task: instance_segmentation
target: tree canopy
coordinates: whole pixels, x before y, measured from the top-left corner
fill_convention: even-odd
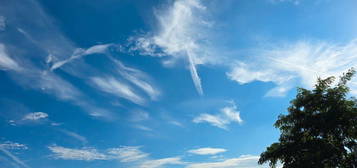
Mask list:
[[[259,164],[268,162],[270,166],[274,168],[280,162],[284,168],[357,168],[357,102],[355,98],[348,96],[349,88],[346,84],[352,78],[355,73],[355,69],[351,69],[346,73],[342,75],[337,83],[334,83],[336,77],[329,77],[325,79],[318,79],[317,83],[312,90],[302,88],[298,88],[296,98],[292,100],[288,109],[288,114],[279,116],[274,126],[280,130],[281,134],[278,142],[272,144],[260,155]]]

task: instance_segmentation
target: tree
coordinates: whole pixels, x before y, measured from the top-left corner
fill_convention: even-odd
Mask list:
[[[279,142],[271,144],[266,151],[261,154],[258,163],[261,164],[269,162],[270,167],[275,168],[278,162],[282,163],[284,168],[357,168],[357,101],[354,97],[348,98],[349,88],[346,84],[352,78],[355,73],[355,69],[350,69],[347,73],[343,74],[337,84],[333,84],[335,79],[334,77],[323,79],[319,78],[313,90],[298,88],[297,97],[290,102],[287,115],[280,115],[274,126],[280,129],[281,133]]]

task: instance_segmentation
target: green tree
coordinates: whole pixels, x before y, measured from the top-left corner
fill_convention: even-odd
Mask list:
[[[287,115],[280,115],[274,126],[280,129],[281,133],[279,142],[271,144],[266,151],[261,154],[258,163],[261,164],[269,162],[270,167],[276,167],[277,163],[283,164],[283,168],[357,168],[357,102],[355,98],[348,98],[349,88],[346,84],[352,78],[355,73],[355,69],[351,69],[341,77],[339,82],[333,85],[335,78],[331,77],[324,79],[319,78],[314,88],[310,90],[299,88],[296,98],[292,100]]]

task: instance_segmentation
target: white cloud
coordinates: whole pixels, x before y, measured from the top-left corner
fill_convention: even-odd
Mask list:
[[[48,114],[43,112],[33,112],[35,113],[30,113],[24,116],[23,119],[24,120],[36,121],[39,120],[44,119],[48,117]]]
[[[28,87],[53,95],[62,100],[71,102],[71,103],[80,107],[90,114],[91,116],[109,118],[112,114],[108,111],[99,107],[94,106],[94,105],[87,102],[88,98],[74,86],[70,83],[50,71],[46,71],[42,72],[42,71],[33,67],[34,68],[29,68],[23,73],[14,76],[14,79],[22,85]]]
[[[304,87],[311,88],[315,83],[318,77],[325,78],[329,76],[339,76],[350,68],[357,66],[357,40],[353,40],[347,44],[343,45],[332,44],[324,42],[301,41],[296,43],[287,44],[274,47],[269,49],[261,50],[256,53],[257,56],[254,62],[245,63],[241,62],[235,64],[232,69],[227,75],[230,79],[242,84],[248,83],[253,81],[272,82],[278,86],[268,92],[266,96],[283,96],[293,87],[301,85]],[[354,78],[351,83],[352,94],[357,95],[357,78]]]
[[[131,118],[130,120],[134,122],[138,122],[148,120],[150,117],[149,113],[145,111],[141,110],[134,110],[130,113],[132,113]]]
[[[200,163],[188,162],[184,162],[181,157],[170,157],[155,159],[150,158],[148,153],[141,151],[139,146],[124,146],[117,148],[110,148],[100,152],[94,148],[85,147],[80,149],[76,149],[68,148],[63,147],[54,145],[48,147],[53,153],[52,157],[56,159],[71,160],[81,160],[85,161],[102,160],[117,160],[125,164],[129,167],[146,168],[160,168],[167,167],[170,165],[184,165],[185,168],[233,168],[237,167],[244,168],[262,168],[268,165],[258,165],[257,162],[260,156],[247,155],[243,155],[237,158],[226,159],[221,161],[213,162],[204,162]],[[213,155],[227,151],[225,149],[217,148],[201,148],[188,151],[188,152],[200,155]]]
[[[166,165],[180,165],[185,163],[181,161],[181,158],[177,157],[172,157],[170,158],[166,158],[154,160],[150,160],[146,161],[141,164],[140,164],[139,168],[160,168],[165,166]]]
[[[101,54],[106,52],[109,46],[110,48],[111,44],[101,44],[99,45],[95,45],[87,49],[77,48],[70,57],[61,61],[56,62],[52,64],[51,69],[50,67],[51,71],[52,71],[58,68],[59,68],[65,64],[72,61],[73,60],[81,58],[83,56],[94,54]],[[53,55],[49,55],[49,56],[47,60],[49,60],[46,62],[50,63],[52,60]]]
[[[54,158],[58,159],[71,160],[83,160],[87,161],[96,160],[106,160],[108,159],[106,155],[98,152],[96,149],[92,148],[88,148],[76,149],[66,148],[59,146],[51,146],[47,147],[54,153]]]
[[[216,162],[197,163],[192,163],[186,166],[186,168],[238,168],[236,167],[243,168],[262,168],[268,166],[266,165],[258,165],[257,161],[258,163],[259,156],[246,155],[242,155],[241,157],[228,159],[222,161]]]
[[[143,72],[137,69],[136,69],[126,66],[121,62],[117,60],[113,59],[111,59],[118,67],[118,72],[126,79],[141,89],[147,94],[149,95],[152,100],[158,99],[157,98],[160,93],[153,85],[148,82],[148,78],[146,74]]]
[[[166,165],[175,165],[184,164],[179,157],[175,157],[158,159],[150,159],[148,153],[142,152],[138,146],[124,146],[117,148],[109,148],[104,152],[100,152],[93,148],[85,148],[77,149],[67,148],[59,146],[49,146],[48,148],[51,150],[55,159],[72,160],[81,160],[85,161],[102,160],[118,160],[123,163],[125,163],[131,166],[142,168],[160,168]]]
[[[202,155],[214,155],[220,153],[226,152],[228,150],[221,148],[213,148],[208,147],[204,148],[201,148],[189,150],[188,152],[193,154]]]
[[[0,144],[0,148],[11,150],[26,150],[29,148],[26,145],[15,142],[7,141],[5,142]]]
[[[91,80],[97,87],[103,91],[121,98],[124,98],[134,103],[139,104],[141,105],[145,103],[145,99],[140,96],[128,85],[115,79],[114,77],[104,77],[106,78],[98,77],[93,77]]]
[[[139,146],[125,146],[117,148],[110,148],[106,150],[104,151],[106,152],[99,152],[97,149],[89,147],[85,147],[80,149],[68,148],[63,147],[54,145],[55,146],[50,146],[48,147],[51,151],[53,153],[53,157],[57,159],[72,160],[83,160],[87,161],[100,160],[119,160],[119,161],[124,163],[131,162],[136,162],[144,160],[149,156],[149,154],[141,151]]]
[[[13,160],[16,164],[22,166],[20,167],[29,168],[31,167],[29,166],[24,162],[16,156],[9,151],[4,148],[1,148],[0,146],[0,151],[2,152],[7,156]]]
[[[144,131],[152,131],[154,130],[146,126],[142,125],[133,125],[133,127]]]
[[[88,142],[86,137],[85,137],[74,132],[63,129],[60,129],[60,131],[69,136],[83,143],[84,144],[86,144]],[[50,123],[53,124],[55,123]]]
[[[206,63],[212,61],[207,49],[202,42],[205,37],[204,28],[209,27],[209,23],[202,19],[201,15],[206,8],[202,5],[199,0],[183,0],[179,1],[174,1],[173,5],[166,10],[158,11],[157,10],[156,17],[159,24],[159,29],[158,33],[153,33],[153,35],[146,35],[135,40],[135,46],[130,50],[139,50],[140,53],[145,55],[160,56],[168,56],[172,59],[165,62],[174,62],[178,59],[183,59],[187,61],[189,65],[189,70],[190,70],[192,79],[198,93],[202,95],[203,91],[201,81],[197,71],[197,65]]]
[[[221,118],[222,117],[217,116],[204,113],[205,114],[200,114],[198,117],[194,118],[193,122],[196,123],[201,123],[206,122],[212,125],[223,129],[227,129],[226,125],[227,123],[227,121],[226,120]]]
[[[208,123],[214,126],[224,129],[228,129],[227,125],[228,125],[233,122],[235,122],[241,124],[243,121],[240,116],[240,114],[238,110],[237,112],[237,108],[234,102],[230,102],[230,105],[220,109],[220,113],[214,115],[205,113],[201,114],[197,117],[193,119],[193,122],[196,123]]]
[[[295,4],[293,5],[298,5],[303,1],[301,0],[270,0],[271,3],[278,3],[287,2]]]
[[[148,157],[149,154],[145,153],[140,150],[140,147],[134,146],[125,146],[118,148],[114,148],[108,149],[108,153],[112,155],[112,159],[113,158],[120,160],[122,162],[132,162],[141,160],[147,157]]]
[[[4,44],[0,43],[0,69],[8,70],[7,69],[13,70],[17,71],[22,69],[21,68],[15,60],[14,60],[8,55]]]
[[[179,127],[184,127],[184,126],[181,122],[173,120],[169,120],[168,123]]]
[[[85,49],[80,49],[72,42],[64,36],[54,23],[56,22],[49,16],[45,12],[37,1],[31,1],[21,2],[17,0],[3,2],[6,4],[0,6],[0,10],[6,18],[17,31],[8,31],[2,32],[3,41],[0,45],[0,69],[5,69],[9,75],[15,82],[24,87],[34,89],[54,96],[59,99],[69,102],[81,108],[92,116],[109,118],[113,115],[107,110],[95,106],[88,97],[64,78],[54,72],[50,71],[51,66],[56,67],[52,63],[59,65],[61,61],[69,59],[72,60],[78,56],[104,52],[108,44],[104,45],[98,45]],[[78,72],[77,68],[72,72]],[[19,8],[23,10],[14,10]],[[44,64],[46,62],[49,64]]]

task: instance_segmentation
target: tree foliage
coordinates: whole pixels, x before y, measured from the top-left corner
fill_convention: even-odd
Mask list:
[[[292,100],[287,115],[280,115],[274,126],[280,129],[281,134],[278,142],[271,145],[261,154],[258,164],[269,162],[270,167],[275,167],[279,161],[283,164],[283,168],[357,168],[357,102],[355,98],[348,98],[349,87],[346,85],[351,79],[355,73],[355,69],[351,69],[341,77],[338,83],[334,84],[335,77],[331,77],[324,79],[319,78],[314,88],[310,90],[299,88],[295,99]]]

